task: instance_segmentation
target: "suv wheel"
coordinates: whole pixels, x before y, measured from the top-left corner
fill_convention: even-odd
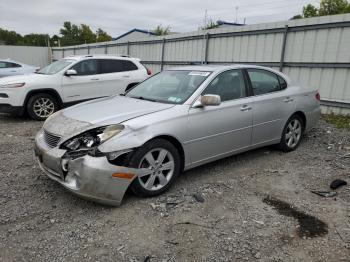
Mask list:
[[[40,120],[42,121],[46,119],[52,114],[58,110],[58,104],[56,99],[51,95],[43,93],[32,95],[28,101],[26,109],[28,114],[32,119],[36,120]]]

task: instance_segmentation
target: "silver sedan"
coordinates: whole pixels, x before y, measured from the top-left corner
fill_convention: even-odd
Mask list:
[[[116,205],[120,204],[126,190],[130,187],[135,194],[145,197],[158,195],[167,190],[182,171],[219,159],[263,146],[277,144],[283,152],[295,150],[300,143],[303,132],[311,128],[317,123],[320,113],[320,97],[318,92],[294,85],[288,77],[281,73],[265,67],[238,65],[229,66],[199,66],[181,67],[163,71],[139,84],[125,94],[87,102],[58,112],[48,118],[36,137],[35,151],[39,164],[46,174],[72,192],[83,197],[105,204]]]
[[[40,69],[39,67],[36,67],[28,65],[9,59],[4,59],[6,60],[0,60],[0,77],[29,74],[34,73]]]

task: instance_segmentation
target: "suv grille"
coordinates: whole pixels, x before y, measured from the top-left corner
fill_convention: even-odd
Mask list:
[[[57,146],[60,141],[61,137],[50,133],[44,130],[44,140],[49,147],[53,148]]]

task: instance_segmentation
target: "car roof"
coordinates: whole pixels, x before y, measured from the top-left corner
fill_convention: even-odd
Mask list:
[[[209,71],[213,72],[216,71],[220,71],[230,69],[249,68],[256,68],[272,70],[271,68],[255,65],[240,64],[236,64],[232,63],[233,64],[225,64],[199,65],[183,66],[175,67],[167,69],[165,70],[177,70],[196,71]]]
[[[182,66],[174,67],[167,69],[164,70],[167,71],[174,71],[178,70],[191,71],[198,71],[217,72],[219,73],[226,70],[234,69],[253,68],[266,70],[274,73],[284,78],[284,79],[288,84],[292,83],[291,79],[286,75],[281,72],[278,71],[269,67],[259,66],[260,65],[244,64],[237,64],[231,63],[233,64],[216,64],[206,65],[208,64],[200,65]]]
[[[106,54],[104,55],[98,54],[96,55],[92,54],[90,55],[74,55],[65,57],[62,59],[69,59],[78,61],[81,60],[90,58],[103,59],[116,59],[131,60],[136,61],[134,60],[140,61],[140,59],[139,58],[135,58],[125,55],[110,55]]]
[[[18,62],[9,58],[5,58],[7,59],[0,59],[0,61],[7,62],[12,62],[20,64],[20,62]]]

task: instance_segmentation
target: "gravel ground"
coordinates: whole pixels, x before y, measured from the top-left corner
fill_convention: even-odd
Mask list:
[[[64,190],[60,185],[46,177],[34,160],[33,153],[34,136],[43,123],[0,114],[0,261],[255,261],[350,261],[350,185],[340,188],[336,197],[324,198],[309,192],[313,190],[328,190],[332,179],[341,178],[350,182],[350,130],[335,128],[321,120],[319,126],[307,134],[298,150],[286,154],[268,147],[221,160],[195,169],[182,174],[171,189],[162,196],[145,199],[138,198],[129,193],[120,207],[114,208],[100,205],[80,199]]]

